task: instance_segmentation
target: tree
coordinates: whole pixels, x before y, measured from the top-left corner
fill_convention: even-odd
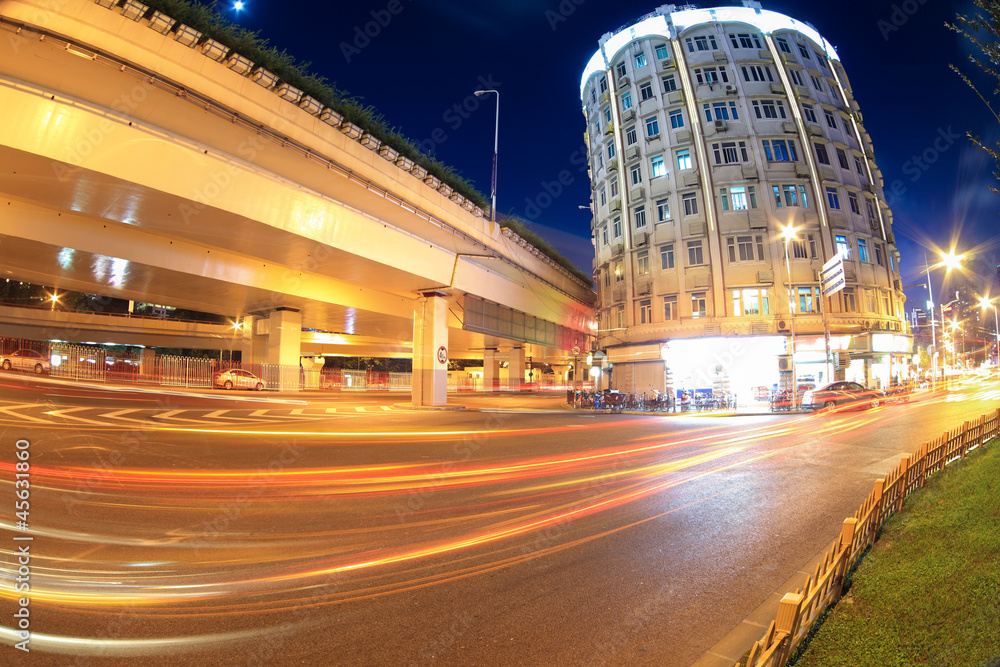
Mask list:
[[[971,53],[968,57],[969,61],[985,74],[995,86],[990,97],[1000,94],[1000,0],[973,0],[978,10],[973,16],[957,15],[953,24],[945,23],[946,27],[962,35],[972,43],[978,52]],[[966,133],[977,148],[986,152],[992,157],[997,168],[993,173],[995,178],[1000,182],[1000,141],[992,146],[983,143],[976,134]],[[984,103],[1000,124],[1000,116],[970,77],[957,66],[953,64],[950,66]],[[990,186],[991,191],[1000,193],[998,186]]]

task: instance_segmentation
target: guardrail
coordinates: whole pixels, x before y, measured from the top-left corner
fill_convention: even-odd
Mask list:
[[[929,476],[943,469],[950,462],[963,459],[969,451],[1000,435],[1000,409],[973,421],[965,421],[962,426],[924,444],[911,455],[902,457],[900,464],[885,477],[876,480],[873,490],[854,516],[845,520],[839,537],[831,546],[812,576],[808,576],[802,588],[784,595],[775,618],[762,638],[754,644],[745,663],[737,662],[735,667],[782,667],[803,640],[821,613],[841,597],[846,574],[875,541],[878,530],[889,516],[902,508],[903,501],[911,492],[924,486]]]

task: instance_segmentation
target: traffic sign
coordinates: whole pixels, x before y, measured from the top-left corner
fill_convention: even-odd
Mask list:
[[[839,254],[826,263],[820,273],[821,288],[824,296],[830,296],[844,288],[846,283],[846,279],[843,264],[843,256]]]

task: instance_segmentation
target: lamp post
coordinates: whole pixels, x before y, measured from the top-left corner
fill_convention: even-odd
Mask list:
[[[979,302],[980,308],[984,310],[988,308],[992,307],[994,311],[995,321],[995,347],[998,357],[998,362],[997,366],[1000,367],[1000,321],[998,321],[997,304],[993,303],[988,297],[981,297]]]
[[[932,348],[933,352],[931,356],[932,370],[932,392],[935,391],[936,375],[936,356],[937,352],[936,343],[936,335],[932,286],[931,282],[930,273],[931,268],[946,267],[946,275],[953,269],[961,269],[961,261],[966,255],[956,255],[953,247],[948,253],[939,253],[941,261],[933,265],[928,264],[925,256],[925,268],[927,280],[929,312],[932,329]],[[943,305],[941,310],[942,318],[942,327],[944,326]]]
[[[789,303],[791,326],[791,360],[792,382],[792,398],[791,411],[797,410],[797,378],[795,362],[795,317],[794,296],[792,284],[788,246],[789,241],[796,238],[796,228],[791,225],[782,227],[782,232],[780,236],[784,239],[784,249],[786,264],[786,269],[787,281],[786,286],[789,296]]]
[[[491,191],[491,221],[496,222],[496,203],[497,181],[497,164],[498,142],[499,116],[499,91],[490,89],[492,90],[477,90],[473,93],[477,96],[482,96],[491,93],[496,94],[496,111],[495,134],[494,150],[492,166]]]

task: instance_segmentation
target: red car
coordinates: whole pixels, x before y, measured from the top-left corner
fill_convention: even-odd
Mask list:
[[[815,389],[805,392],[802,398],[802,408],[816,410],[824,408],[831,409],[849,406],[862,408],[867,407],[875,408],[886,402],[886,395],[881,390],[868,389],[856,382],[832,382]]]

